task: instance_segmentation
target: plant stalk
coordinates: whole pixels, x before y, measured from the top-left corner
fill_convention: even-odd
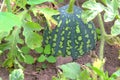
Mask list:
[[[67,13],[73,13],[73,9],[75,1],[76,0],[70,0],[69,6],[67,11],[69,12]]]
[[[99,59],[102,61],[104,61],[104,50],[105,38],[106,34],[107,35],[105,31],[104,25],[101,14],[99,12],[98,17],[98,21],[100,25],[101,35],[101,40],[100,47],[99,51],[100,49],[99,54]],[[101,69],[103,72],[104,68],[103,70],[104,62],[101,66]],[[104,80],[103,77],[100,77],[100,80]]]
[[[101,42],[100,46],[100,50],[99,54],[100,52],[99,56],[100,60],[103,60],[104,54],[104,49],[105,37],[107,35],[105,31],[104,24],[102,20],[102,18],[101,14],[98,14],[98,20],[100,24],[101,36]]]
[[[12,12],[10,1],[11,0],[4,0],[6,1],[6,5],[8,10],[8,12]]]
[[[3,0],[2,4],[1,5],[0,11],[1,13],[3,9],[5,4],[5,0]]]

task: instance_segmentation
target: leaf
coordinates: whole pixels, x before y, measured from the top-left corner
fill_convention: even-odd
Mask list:
[[[4,61],[3,66],[4,67],[10,68],[13,67],[14,60],[12,59],[14,58],[9,57]]]
[[[42,37],[42,36],[34,32],[29,33],[27,34],[29,35],[25,34],[25,42],[29,48],[34,49],[40,47],[41,47],[43,38]]]
[[[120,9],[120,0],[118,0],[118,6]]]
[[[110,45],[115,45],[120,46],[120,37],[119,36],[115,36],[109,35],[111,36],[106,36],[106,42]]]
[[[103,78],[105,78],[105,74],[104,71],[102,71],[99,69],[95,67],[92,67],[92,70],[97,73],[97,75]]]
[[[30,50],[30,48],[26,46],[23,46],[21,49],[21,51],[25,54],[29,54]]]
[[[64,76],[70,79],[74,79],[77,80],[75,79],[79,76],[80,72],[80,65],[74,62],[70,63],[69,63],[59,66],[60,69],[62,69]]]
[[[42,55],[36,60],[39,62],[44,62],[46,59],[47,58],[43,55]]]
[[[49,44],[45,46],[44,53],[46,54],[50,54],[51,53],[51,49],[50,44]]]
[[[40,47],[41,47],[43,38],[42,35],[41,35],[34,31],[40,31],[41,29],[41,27],[36,23],[32,22],[28,22],[24,24],[24,29],[23,34],[25,37],[25,42],[29,48],[34,49]]]
[[[17,6],[18,6],[24,9],[26,4],[27,4],[27,0],[17,0],[16,2]]]
[[[83,80],[92,80],[90,76],[90,73],[86,70],[84,70],[80,72],[80,75],[78,80],[80,79]]]
[[[120,19],[117,19],[111,29],[111,34],[115,36],[119,35],[120,33]]]
[[[64,0],[58,0],[59,4],[60,3],[64,2]]]
[[[3,65],[7,67],[9,67],[13,66],[14,62],[14,59],[18,57],[18,50],[17,46],[18,48],[17,44],[19,43],[22,44],[23,42],[23,40],[19,37],[20,29],[18,28],[14,28],[13,32],[11,33],[12,34],[7,37],[4,39],[8,42],[4,44],[1,44],[0,48],[4,51],[5,50],[9,49],[9,51],[7,55],[7,59],[8,58],[4,63]],[[3,47],[3,48],[2,49],[2,47]]]
[[[113,21],[116,16],[119,15],[118,8],[118,1],[116,0],[111,0],[113,1],[109,1],[109,3],[108,3],[106,8],[105,8],[104,21],[106,22]]]
[[[91,0],[84,2],[82,5],[83,8],[89,9],[93,11],[102,12],[104,10],[104,6],[100,3],[98,3],[92,0]]]
[[[107,8],[105,9],[104,20],[106,22],[113,21],[115,17],[116,16],[111,8]]]
[[[50,63],[55,63],[56,61],[56,57],[52,56],[48,56],[50,57],[47,57],[47,61]]]
[[[24,28],[27,32],[30,31],[28,32],[33,31],[39,31],[43,28],[37,23],[33,22],[27,22],[24,24]]]
[[[9,32],[11,29],[12,31],[12,29],[14,26],[21,27],[22,23],[19,17],[18,16],[8,12],[0,12],[0,32],[4,32],[2,31]]]
[[[38,53],[42,53],[43,51],[43,47],[38,47],[40,48],[35,48],[35,51]]]
[[[9,43],[4,43],[0,45],[0,50],[4,51],[11,48],[11,43],[7,42]]]
[[[82,20],[86,23],[87,23],[95,18],[99,12],[90,10],[85,10],[87,11],[83,11],[82,14]]]
[[[25,55],[25,63],[29,64],[33,64],[34,62],[34,58],[30,55]]]
[[[120,77],[120,70],[118,70],[112,74],[110,78],[115,79],[119,77]]]
[[[100,3],[98,3],[93,0],[91,0],[84,2],[82,5],[83,9],[84,8],[88,10],[84,10],[82,14],[82,20],[86,23],[87,23],[96,17],[98,14],[99,13],[103,11],[105,7]]]
[[[27,0],[27,3],[31,5],[40,4],[44,3],[45,2],[53,2],[55,0]]]
[[[51,30],[52,28],[52,27],[57,25],[58,24],[56,20],[53,20],[55,19],[51,17],[54,15],[57,15],[61,13],[57,10],[56,10],[49,8],[41,8],[40,11],[40,13],[44,14],[45,17],[50,28]]]
[[[1,40],[5,37],[8,36],[9,33],[7,32],[0,32],[0,42],[1,44]]]
[[[9,80],[24,80],[24,74],[22,69],[14,69],[10,75],[9,76]]]
[[[23,44],[23,40],[21,39],[19,35],[20,33],[20,28],[15,28],[10,36],[6,37],[5,40],[8,41],[10,41],[8,42],[12,44],[10,45],[17,45],[17,43],[22,44]]]

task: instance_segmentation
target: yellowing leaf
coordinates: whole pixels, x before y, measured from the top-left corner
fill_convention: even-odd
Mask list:
[[[54,18],[52,18],[53,15],[57,15],[60,14],[58,10],[56,10],[49,8],[42,8],[41,10],[40,8],[40,13],[44,14],[45,17],[47,21],[50,28],[50,29],[54,29],[51,27],[55,27],[58,23],[57,22]]]
[[[32,49],[36,49],[35,48],[41,47],[42,43],[42,38],[43,40],[42,36],[34,32],[29,32],[31,33],[25,34],[25,41],[28,47]]]
[[[105,60],[104,58],[102,62],[100,59],[96,59],[93,63],[93,67],[97,67],[95,68],[100,69],[103,65],[105,61]]]

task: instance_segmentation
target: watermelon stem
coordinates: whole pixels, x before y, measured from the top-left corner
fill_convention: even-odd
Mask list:
[[[102,62],[104,58],[104,49],[105,39],[107,35],[105,31],[104,25],[101,14],[98,14],[98,21],[100,25],[101,35],[101,41],[100,45],[99,58]],[[103,66],[102,64],[101,70],[103,70]]]
[[[75,1],[76,0],[70,0],[69,6],[67,10],[68,13],[73,13],[73,9]]]

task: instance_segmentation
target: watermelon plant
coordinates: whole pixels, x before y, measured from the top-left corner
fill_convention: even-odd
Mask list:
[[[13,67],[15,68],[20,67],[18,68],[23,68],[20,62],[24,62],[28,64],[32,64],[35,62],[35,58],[34,57],[30,55],[30,50],[34,50],[39,48],[42,47],[43,47],[42,42],[43,41],[42,30],[45,28],[41,26],[43,24],[41,24],[43,20],[40,17],[39,22],[38,22],[33,19],[35,17],[37,20],[38,18],[38,14],[44,14],[46,18],[46,19],[51,26],[52,23],[57,24],[55,20],[50,17],[53,15],[59,14],[59,12],[50,8],[36,8],[37,4],[41,4],[45,2],[54,2],[54,0],[39,0],[35,1],[31,0],[3,0],[3,2],[0,11],[1,11],[0,14],[0,53],[1,55],[5,55],[5,53],[7,58],[6,58],[2,65],[4,66],[2,67],[6,67],[10,68]],[[51,56],[46,59],[49,62],[55,62],[55,58],[52,56]],[[51,15],[47,16],[48,11]],[[4,6],[6,3],[6,7]],[[48,50],[44,50],[44,52],[46,51]],[[51,20],[50,22],[48,21]],[[51,54],[50,52],[49,55]],[[41,9],[41,13],[40,11]]]
[[[52,56],[54,55],[50,55],[51,53],[51,49],[50,45],[46,45],[44,49],[40,48],[43,50],[41,50],[38,48],[34,50],[39,53],[44,53],[40,55],[37,60],[39,62],[43,62],[48,61],[50,63],[55,63],[56,61],[56,57]]]
[[[55,57],[56,56],[60,55],[62,54],[63,56],[70,55],[71,55],[73,59],[77,59],[77,57],[83,55],[89,51],[95,48],[96,40],[96,33],[94,24],[90,21],[91,22],[85,23],[83,22],[81,18],[82,9],[74,5],[75,0],[70,0],[70,4],[59,8],[58,11],[59,9],[60,14],[56,15],[53,16],[53,17],[58,23],[56,27],[55,28],[55,29],[50,30],[49,27],[46,27],[44,31],[44,36],[43,40],[45,45],[47,44],[51,44],[50,45],[52,49],[51,53],[53,53]]]
[[[14,69],[11,73],[10,75],[9,73],[9,80],[24,80],[24,74],[22,69]]]
[[[115,72],[110,76],[109,77],[107,70],[106,72],[102,71],[96,67],[94,66],[89,65],[91,64],[81,65],[77,64],[79,63],[71,62],[73,63],[69,63],[62,65],[58,66],[62,71],[63,72],[59,71],[59,75],[58,73],[57,77],[53,76],[52,80],[101,80],[100,77],[104,80],[119,80],[120,74],[120,70],[118,70]]]
[[[82,6],[85,9],[82,14],[82,18],[85,23],[90,21],[94,19],[97,15],[98,19],[98,21],[100,25],[101,36],[101,40],[100,38],[101,42],[100,47],[99,58],[102,62],[103,60],[103,64],[105,62],[104,57],[104,45],[105,41],[111,45],[115,45],[114,44],[119,46],[120,44],[120,39],[118,35],[120,34],[120,25],[119,27],[120,21],[119,22],[120,16],[119,11],[118,9],[120,8],[119,3],[120,5],[120,1],[118,0],[106,0],[98,1],[94,0],[94,1],[89,0],[89,1],[84,2]],[[103,21],[107,22],[114,21],[114,24],[111,28],[111,33],[109,34],[107,34],[104,28],[106,27],[104,27],[104,23]],[[102,19],[101,12],[103,12],[104,11],[105,12],[103,16],[103,17]],[[103,68],[103,66],[100,67]]]

